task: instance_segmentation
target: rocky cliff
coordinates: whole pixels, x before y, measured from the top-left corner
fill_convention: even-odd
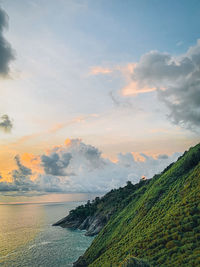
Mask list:
[[[92,236],[98,234],[104,226],[105,226],[109,219],[112,214],[113,213],[108,212],[107,214],[104,214],[100,212],[96,212],[95,214],[87,216],[86,218],[80,218],[71,214],[70,214],[53,225],[54,226],[60,226],[64,228],[78,229],[82,230],[86,230],[86,231],[85,235],[90,236]]]

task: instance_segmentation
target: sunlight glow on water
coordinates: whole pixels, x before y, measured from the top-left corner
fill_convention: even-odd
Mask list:
[[[28,243],[35,238],[36,234],[39,232],[40,226],[42,226],[44,218],[44,214],[42,209],[38,209],[38,207],[34,205],[30,206],[26,205],[0,205],[0,241],[1,239],[0,246],[0,255],[4,257],[13,251],[23,246]]]
[[[8,197],[8,201],[13,203],[20,202],[30,202],[27,204],[6,204],[5,201],[7,197],[0,195],[0,202],[5,204],[0,205],[0,266],[11,267],[31,267],[46,266],[51,267],[58,266],[72,266],[72,264],[79,256],[83,254],[94,238],[84,236],[84,232],[79,230],[75,231],[58,227],[52,227],[52,223],[54,223],[63,217],[67,215],[70,210],[79,205],[84,203],[79,200],[86,201],[95,197],[94,195],[82,194],[62,194],[55,196],[57,194],[50,194],[45,196],[38,196],[38,198],[29,196],[28,200],[17,196]],[[61,203],[61,200],[67,201],[67,199],[74,202],[69,202]],[[56,199],[57,203],[47,203],[52,201],[52,199]],[[41,201],[42,199],[43,203],[37,203],[37,201]],[[34,202],[38,204],[29,204]]]

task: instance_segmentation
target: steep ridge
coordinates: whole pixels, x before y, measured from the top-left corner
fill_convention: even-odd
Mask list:
[[[117,213],[125,207],[132,201],[132,197],[136,197],[136,195],[144,193],[147,187],[146,186],[151,180],[145,180],[135,185],[128,181],[126,186],[122,188],[112,190],[101,198],[97,197],[92,202],[88,201],[87,204],[79,206],[75,209],[70,211],[69,215],[52,225],[55,226],[60,226],[64,228],[78,229],[82,230],[86,230],[86,235],[92,236],[98,234],[106,224],[113,215]]]
[[[140,265],[127,263],[127,259],[133,257],[146,260],[152,266],[200,266],[200,143],[180,157],[176,163],[172,164],[163,171],[160,175],[156,175],[146,183],[140,183],[140,187],[132,191],[123,201],[127,203],[113,213],[107,223],[94,240],[83,256],[81,256],[73,266],[93,266],[97,267],[108,266],[142,266]]]

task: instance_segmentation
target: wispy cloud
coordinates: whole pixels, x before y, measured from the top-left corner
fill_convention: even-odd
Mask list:
[[[131,82],[122,89],[122,95],[125,96],[135,96],[139,94],[142,94],[152,92],[156,90],[156,88],[154,87],[151,88],[147,86],[143,86],[139,85],[139,83],[135,81],[133,81]]]
[[[132,103],[128,100],[130,99],[124,99],[120,97],[121,96],[115,94],[115,93],[111,91],[110,93],[109,91],[109,95],[115,107],[129,108],[133,108],[133,107]]]
[[[110,74],[114,71],[110,68],[98,66],[93,66],[95,67],[91,67],[89,74],[92,75],[98,75],[102,74],[105,75]]]
[[[98,74],[104,75],[111,74],[116,75],[116,73],[120,73],[118,74],[121,75],[124,80],[126,84],[121,90],[121,94],[124,96],[135,96],[139,94],[148,93],[156,90],[156,88],[154,87],[149,87],[140,83],[137,81],[133,81],[134,70],[137,66],[137,64],[135,63],[129,63],[124,66],[117,65],[110,68],[100,66],[92,67],[90,73],[88,74],[93,75],[100,75]],[[111,93],[110,95],[114,102],[116,103],[113,98],[113,94]]]
[[[88,116],[79,116],[67,122],[55,124],[54,126],[47,131],[47,133],[55,133],[61,130],[66,127],[77,123],[81,123],[85,121],[88,117],[90,117],[90,115]]]
[[[83,123],[91,118],[95,118],[98,117],[98,114],[91,114],[87,115],[84,115],[78,116],[66,122],[61,123],[57,123],[48,129],[44,131],[39,132],[28,135],[23,136],[18,139],[14,142],[11,143],[5,146],[8,148],[9,147],[18,147],[24,144],[25,143],[30,142],[39,138],[47,136],[51,136],[51,135],[56,133],[69,126],[76,124]],[[4,116],[6,116],[5,114]],[[1,128],[1,124],[0,126]]]

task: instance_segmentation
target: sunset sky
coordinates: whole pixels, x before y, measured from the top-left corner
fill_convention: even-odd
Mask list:
[[[98,163],[98,167],[105,163],[111,167],[99,176],[101,177],[118,173],[120,166],[113,166],[116,162],[123,165],[125,157],[128,162],[135,158],[135,162],[149,161],[146,157],[157,160],[168,156],[171,160],[176,158],[175,153],[184,151],[199,142],[200,118],[200,39],[200,1],[196,0],[185,1],[137,0],[124,1],[112,0],[7,0],[1,0],[0,38],[5,38],[11,47],[7,51],[10,56],[5,63],[9,70],[0,70],[1,80],[0,116],[7,115],[0,122],[0,171],[3,181],[11,179],[17,166],[20,171],[27,166],[23,175],[32,175],[31,179],[38,175],[66,176],[76,180],[76,185],[72,185],[74,191],[80,191],[77,185],[86,174]],[[53,153],[61,160],[54,170],[48,165]],[[93,160],[91,167],[87,161],[83,166],[84,159],[79,154],[86,150],[86,160]],[[8,16],[8,25],[7,29],[2,17],[5,11]],[[118,186],[120,182],[116,183],[112,181],[109,185]],[[153,169],[148,175],[152,175],[159,169]],[[121,174],[132,176],[123,169]],[[73,172],[81,168],[80,175]],[[103,187],[100,183],[97,190],[101,191]],[[6,122],[10,123],[8,128],[4,127]],[[96,162],[91,156],[95,152]],[[73,165],[68,164],[73,157]],[[58,171],[59,164],[64,164]],[[150,160],[145,168],[149,168]],[[14,159],[17,154],[20,158]],[[82,170],[87,167],[87,172]],[[138,171],[137,175],[143,174]]]

